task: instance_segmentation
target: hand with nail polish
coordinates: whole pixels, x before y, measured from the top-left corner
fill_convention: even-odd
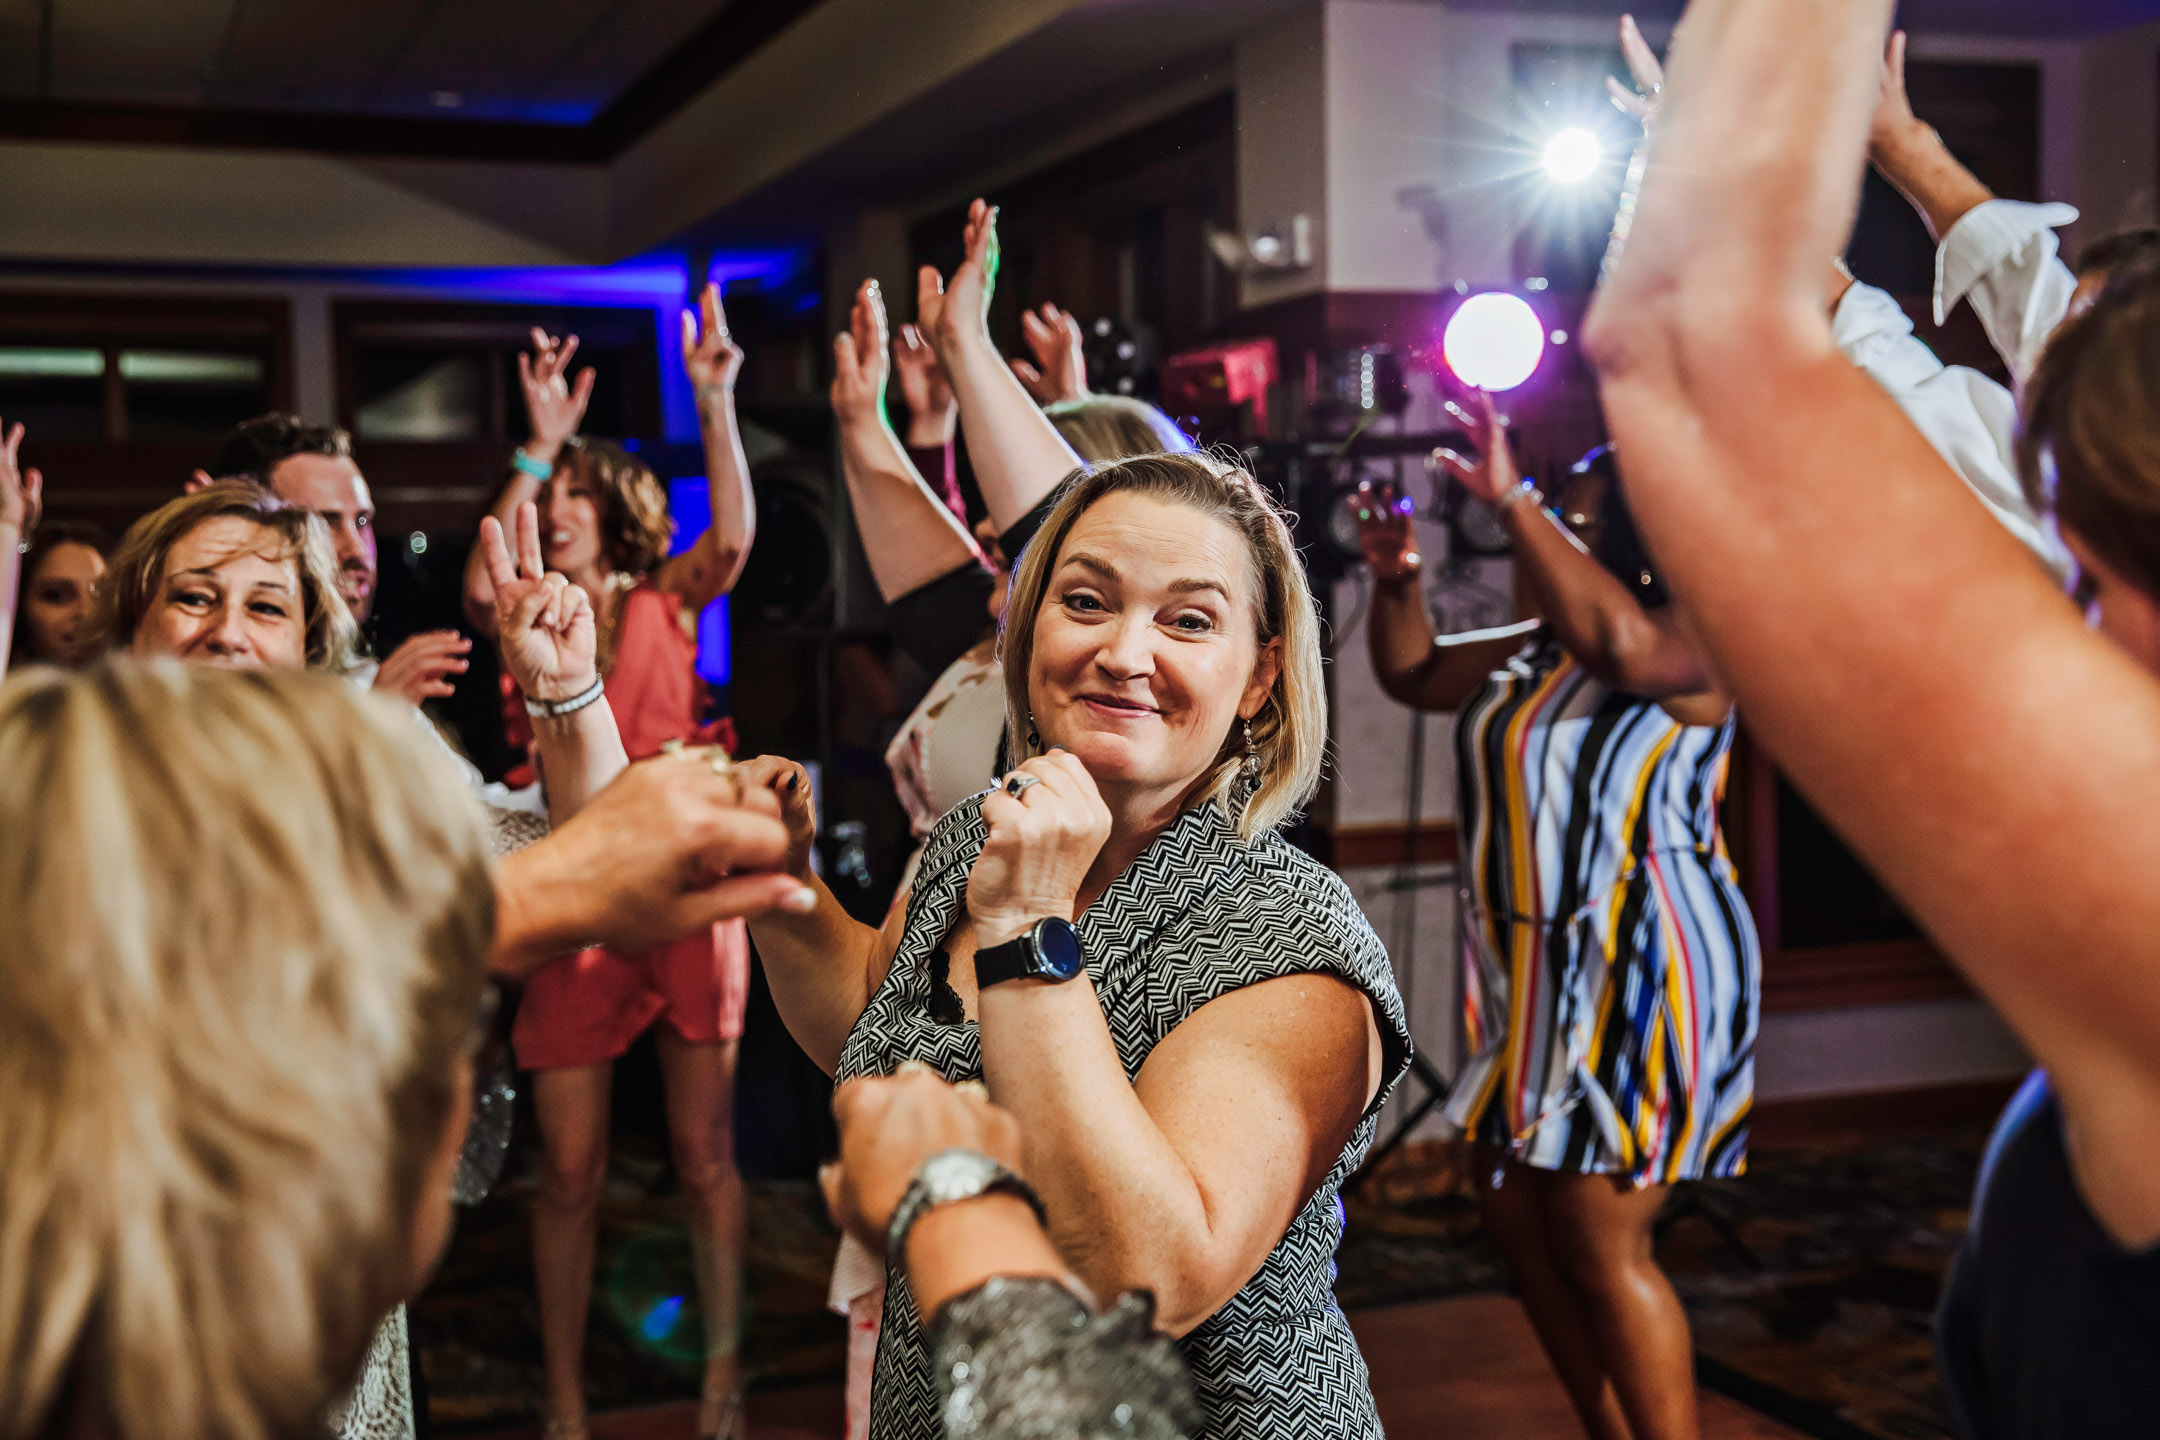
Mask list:
[[[735,771],[746,792],[766,792],[775,800],[789,840],[785,871],[806,882],[811,874],[810,855],[819,829],[807,770],[800,763],[778,756],[758,756],[738,764]]]

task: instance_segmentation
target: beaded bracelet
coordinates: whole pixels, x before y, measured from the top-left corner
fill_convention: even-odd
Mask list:
[[[529,715],[538,718],[561,718],[588,707],[602,698],[604,693],[604,682],[597,676],[591,686],[583,692],[560,701],[537,701],[528,696],[524,697],[525,707]]]

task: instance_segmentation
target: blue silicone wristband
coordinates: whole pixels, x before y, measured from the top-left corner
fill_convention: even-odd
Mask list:
[[[552,476],[552,467],[531,457],[520,447],[514,453],[512,463],[516,470],[534,479],[544,481]]]

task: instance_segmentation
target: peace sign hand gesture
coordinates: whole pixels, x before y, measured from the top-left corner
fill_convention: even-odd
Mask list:
[[[517,559],[514,565],[500,524],[492,515],[481,520],[480,545],[493,590],[498,642],[505,665],[527,699],[548,702],[564,701],[586,692],[597,679],[595,618],[589,596],[559,573],[546,571],[541,558],[536,506],[527,502],[516,509]]]

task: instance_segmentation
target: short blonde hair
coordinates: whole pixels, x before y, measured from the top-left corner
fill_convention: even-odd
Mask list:
[[[1061,483],[1058,502],[1019,560],[999,636],[1006,690],[1009,753],[1021,760],[1041,752],[1031,741],[1029,682],[1035,627],[1062,544],[1079,517],[1100,500],[1116,492],[1149,495],[1220,520],[1244,539],[1258,593],[1257,631],[1260,644],[1281,641],[1281,664],[1274,685],[1249,727],[1260,759],[1259,784],[1239,803],[1245,737],[1236,725],[1225,735],[1201,791],[1218,804],[1241,838],[1249,840],[1289,820],[1317,789],[1326,746],[1326,706],[1317,612],[1287,521],[1265,491],[1250,474],[1199,453],[1141,456],[1077,473]]]
[[[1167,414],[1144,402],[1128,396],[1092,394],[1047,405],[1043,412],[1079,457],[1092,465],[1145,455],[1187,453],[1196,447]]]
[[[258,1440],[320,1431],[327,1405],[353,1384],[377,1322],[405,1296],[421,1183],[456,1105],[461,1053],[475,1024],[495,917],[488,851],[477,806],[409,720],[331,676],[293,671],[233,671],[111,656],[75,673],[35,668],[0,689],[0,1063],[0,1436],[40,1434],[71,1385],[85,1386],[129,1440]]]
[[[222,480],[190,492],[145,515],[130,526],[111,555],[84,635],[84,654],[127,649],[157,597],[170,551],[180,540],[206,521],[229,516],[247,519],[282,539],[284,553],[295,560],[300,584],[307,666],[341,672],[350,669],[358,647],[358,628],[337,587],[337,562],[327,526],[313,513],[287,504],[249,480]]]

